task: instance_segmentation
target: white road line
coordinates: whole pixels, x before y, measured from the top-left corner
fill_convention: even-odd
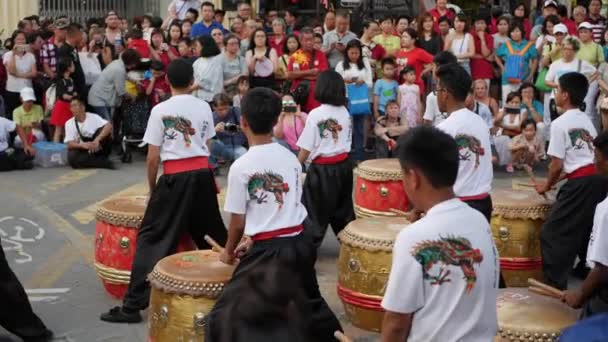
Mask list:
[[[70,291],[70,288],[51,288],[47,289],[27,289],[25,290],[27,294],[31,295],[36,294],[61,294],[66,293]]]
[[[31,296],[33,297],[28,296],[29,301],[32,302],[51,302],[56,300],[60,298],[57,296]]]

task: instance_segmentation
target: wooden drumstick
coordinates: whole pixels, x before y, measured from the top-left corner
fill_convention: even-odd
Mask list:
[[[343,342],[352,342],[349,338],[340,331],[336,331],[334,334],[334,336],[338,341]]]
[[[537,182],[534,174],[531,168],[527,167],[525,169],[531,180],[533,185],[536,186],[537,184]],[[543,196],[547,201],[548,199],[546,193],[544,193],[540,196]]]
[[[216,252],[221,253],[224,251],[224,248],[220,245],[212,238],[208,235],[205,235],[204,238],[207,243],[212,246],[212,250]]]
[[[541,288],[533,286],[528,287],[528,291],[541,295],[553,298],[560,299],[561,301],[561,297],[558,297],[555,293],[547,291]]]
[[[397,214],[397,215],[406,217],[408,214],[409,213],[396,209],[392,208],[388,209],[393,213]]]
[[[563,294],[563,291],[543,283],[539,281],[532,278],[528,278],[528,282],[529,286],[542,289],[544,291],[550,293],[557,298],[562,298]]]

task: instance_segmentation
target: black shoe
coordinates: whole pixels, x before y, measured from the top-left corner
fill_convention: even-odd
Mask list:
[[[142,317],[139,311],[131,313],[126,313],[122,308],[118,306],[113,308],[108,312],[101,315],[100,318],[103,321],[114,323],[138,323],[142,321]]]
[[[34,337],[23,338],[23,341],[26,342],[47,342],[52,341],[54,335],[53,332],[47,329],[42,336]]]

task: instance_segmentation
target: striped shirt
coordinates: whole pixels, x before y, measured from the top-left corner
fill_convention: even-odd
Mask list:
[[[594,42],[599,43],[601,42],[602,38],[602,34],[606,27],[607,21],[606,17],[600,16],[599,15],[598,19],[594,19],[590,17],[586,17],[585,21],[591,24],[592,28],[592,33]]]
[[[43,65],[47,64],[54,73],[56,70],[57,59],[56,56],[56,51],[57,49],[54,43],[54,38],[50,38],[47,42],[44,43],[40,52],[40,60]]]

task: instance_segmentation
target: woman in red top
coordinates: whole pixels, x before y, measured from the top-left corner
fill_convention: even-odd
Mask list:
[[[525,32],[525,39],[529,41],[532,28],[529,19],[529,11],[526,5],[521,1],[514,9],[512,13],[512,21],[520,21],[523,25]]]
[[[471,69],[471,73],[473,80],[484,79],[489,89],[490,80],[494,77],[492,59],[494,42],[492,35],[488,32],[486,18],[479,16],[474,19],[474,31],[470,33],[474,37],[475,53],[470,62]]]
[[[272,25],[273,34],[269,38],[269,43],[271,48],[274,49],[278,56],[283,56],[283,45],[285,44],[286,36],[286,32],[285,34],[286,24],[282,18],[278,18],[273,20]]]
[[[170,51],[169,45],[165,41],[163,31],[156,29],[152,32],[151,37],[150,47],[151,53],[151,58],[158,61],[162,62],[166,69],[172,59],[178,58],[178,56],[174,55],[172,51]]]
[[[442,16],[447,16],[445,17],[449,18],[452,23],[456,15],[454,11],[450,10],[447,6],[447,0],[437,0],[436,3],[436,7],[435,7],[428,11],[433,17],[435,31],[439,33],[439,28],[438,24],[439,20]]]
[[[417,31],[411,28],[406,28],[401,37],[401,49],[396,53],[397,71],[398,75],[405,66],[410,66],[414,68],[416,76],[416,79],[415,83],[419,86],[421,94],[424,94],[424,84],[421,79],[421,73],[426,66],[430,66],[433,60],[433,56],[424,50],[416,46],[416,42],[418,38]]]

